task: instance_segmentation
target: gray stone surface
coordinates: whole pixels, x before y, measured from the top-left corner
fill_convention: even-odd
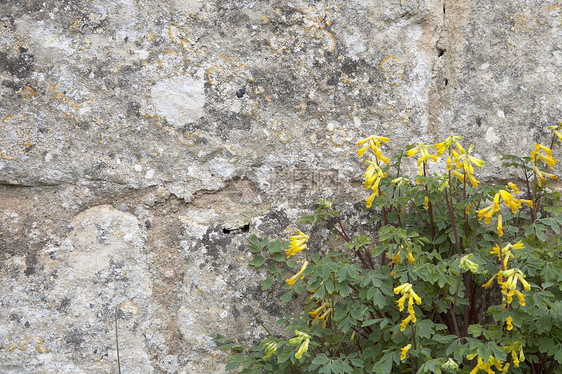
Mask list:
[[[245,242],[250,233],[276,235],[296,226],[296,219],[316,197],[335,197],[359,203],[364,196],[360,188],[361,164],[354,158],[355,141],[373,133],[390,137],[397,146],[420,141],[436,142],[455,132],[477,145],[477,155],[489,162],[480,177],[495,177],[501,153],[527,153],[537,140],[544,139],[546,126],[561,121],[562,9],[558,1],[466,1],[428,0],[336,1],[64,0],[0,2],[0,321],[0,373],[86,373],[117,372],[114,345],[114,309],[118,310],[123,373],[222,373],[226,355],[215,350],[211,338],[217,333],[248,340],[261,338],[263,331],[237,301],[252,308],[271,325],[283,309],[265,300],[258,288],[264,274],[251,270]]]

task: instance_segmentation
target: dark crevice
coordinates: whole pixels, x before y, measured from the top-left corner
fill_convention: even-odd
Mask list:
[[[446,50],[438,47],[437,49],[438,51],[438,57],[439,57],[443,56]]]
[[[445,79],[444,82],[444,86],[447,86],[448,84],[448,79]]]
[[[239,228],[231,229],[223,228],[222,231],[225,234],[233,234],[242,232],[245,233],[249,231],[250,225],[248,224],[245,225]]]

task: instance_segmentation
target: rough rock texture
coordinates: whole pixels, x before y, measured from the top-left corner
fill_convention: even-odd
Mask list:
[[[258,284],[264,275],[249,268],[246,238],[250,233],[276,235],[296,225],[296,219],[317,197],[339,197],[357,203],[364,197],[358,185],[362,169],[353,152],[356,140],[373,133],[388,136],[399,146],[418,141],[437,141],[454,132],[477,144],[477,155],[489,162],[481,177],[494,177],[500,154],[527,152],[561,116],[562,9],[559,1],[401,0],[361,1],[141,0],[7,0],[0,5],[0,373],[89,373],[116,372],[114,313],[117,308],[123,373],[222,373],[226,355],[213,349],[212,337],[218,333],[243,339],[258,339],[264,333],[241,304],[251,308],[271,325],[283,310],[263,297]]]

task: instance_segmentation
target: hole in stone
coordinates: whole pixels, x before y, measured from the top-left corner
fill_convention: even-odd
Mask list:
[[[448,79],[445,79],[444,82],[444,86],[447,86],[448,84]]]
[[[240,88],[236,93],[236,95],[238,98],[242,98],[246,92],[246,88],[244,87]]]
[[[228,234],[242,232],[248,232],[251,225],[247,224],[241,227],[232,229],[224,228],[223,227],[222,231],[224,234]]]
[[[437,48],[438,50],[438,57],[439,57],[443,56],[446,50],[445,49]]]

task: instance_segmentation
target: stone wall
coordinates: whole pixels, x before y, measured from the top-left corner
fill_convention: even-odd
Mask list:
[[[346,199],[348,211],[362,207],[365,196],[360,188],[361,166],[354,154],[356,140],[371,134],[389,136],[397,147],[420,141],[434,142],[454,133],[475,144],[477,156],[489,162],[480,177],[495,178],[500,154],[528,152],[536,141],[545,139],[547,125],[557,124],[561,119],[562,11],[560,0],[467,0],[287,1],[265,0],[7,0],[0,4],[0,373],[116,373],[114,312],[117,307],[123,373],[221,373],[226,355],[214,350],[212,339],[217,333],[248,340],[261,338],[263,332],[242,305],[250,307],[267,323],[272,323],[284,310],[262,296],[258,282],[265,275],[248,267],[247,235],[282,235],[319,196]]]

